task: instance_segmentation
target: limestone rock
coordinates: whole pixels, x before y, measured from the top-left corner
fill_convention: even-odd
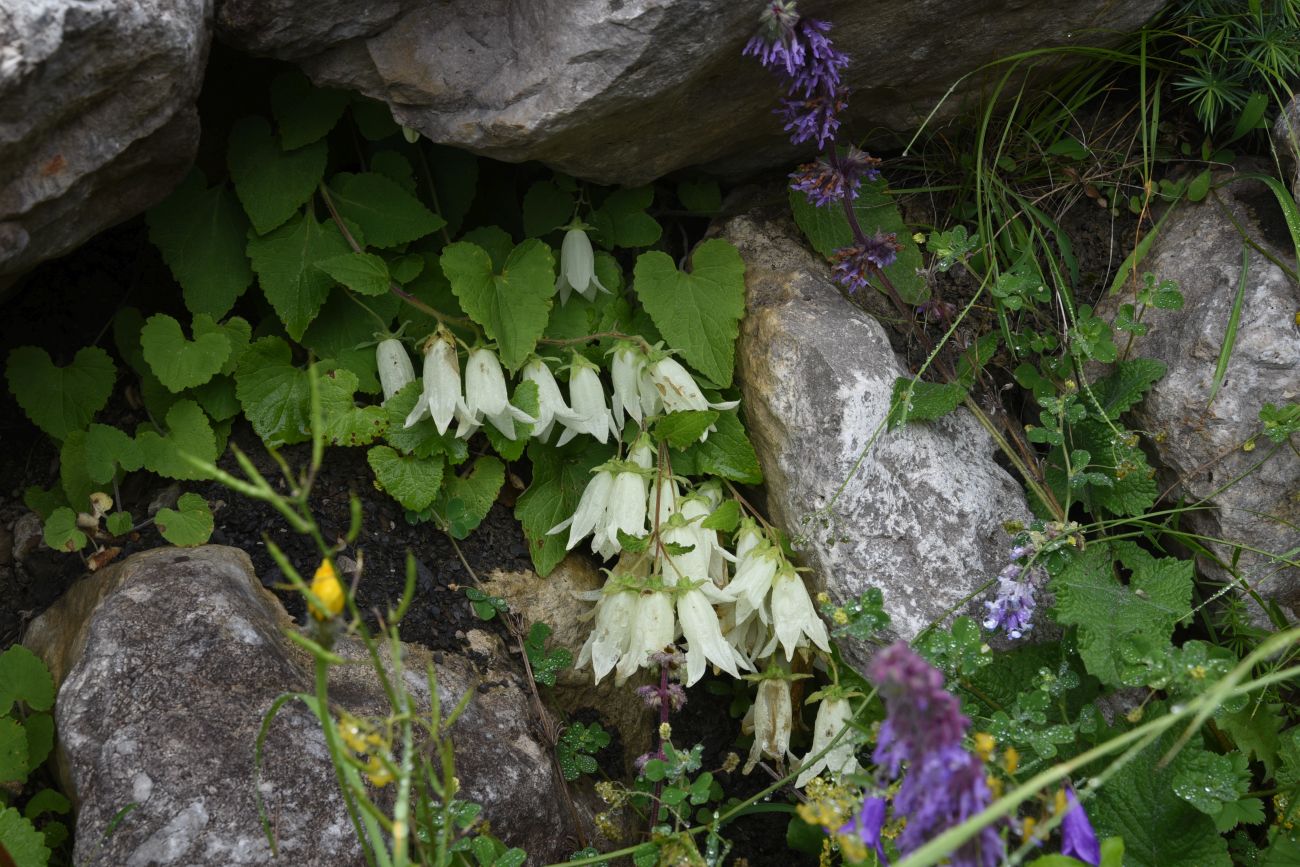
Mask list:
[[[356,90],[389,103],[397,120],[435,140],[508,161],[542,160],[573,175],[605,183],[639,184],[685,166],[704,163],[731,174],[790,162],[796,155],[772,113],[780,86],[741,49],[756,29],[761,4],[714,0],[451,0],[392,0],[358,5],[331,0],[219,0],[216,15],[221,38],[243,49],[298,62],[317,83]],[[857,59],[848,72],[856,134],[914,130],[957,78],[989,61],[1024,49],[1106,42],[1108,31],[1132,30],[1163,5],[1159,0],[1010,3],[920,1],[888,4],[800,4],[807,14],[832,18],[836,43]],[[984,81],[974,75],[940,116],[951,114],[963,93],[976,91]]]
[[[1271,131],[1274,145],[1283,165],[1289,168],[1291,175],[1289,184],[1293,195],[1300,198],[1300,97],[1294,97],[1282,110],[1275,121]]]
[[[202,80],[211,33],[211,0],[23,0],[0,8],[0,287],[41,261],[65,253],[98,232],[155,204],[174,187],[192,163],[200,131],[194,102]]]
[[[1284,271],[1256,250],[1249,250],[1245,294],[1236,340],[1221,389],[1209,400],[1240,277],[1243,237],[1214,200],[1196,205],[1184,203],[1164,222],[1141,267],[1162,279],[1175,280],[1186,301],[1182,310],[1148,310],[1143,320],[1151,331],[1134,341],[1131,357],[1152,357],[1167,364],[1167,372],[1135,410],[1135,427],[1158,435],[1152,444],[1161,467],[1161,487],[1186,506],[1206,505],[1211,508],[1193,508],[1182,517],[1181,528],[1295,559],[1300,549],[1300,460],[1290,445],[1276,445],[1259,433],[1259,410],[1266,402],[1281,406],[1300,400],[1300,292]],[[1217,197],[1254,241],[1279,261],[1295,267],[1294,249],[1273,194],[1257,181],[1237,180],[1217,190]],[[1300,617],[1300,569],[1283,567],[1267,556],[1242,549],[1236,571],[1262,595]],[[1203,572],[1218,581],[1232,580],[1226,571],[1206,558],[1200,559]],[[1111,297],[1099,305],[1099,315],[1109,318],[1128,297]],[[1235,554],[1229,546],[1209,544],[1226,563]],[[1242,447],[1254,436],[1256,446],[1249,452]]]
[[[804,246],[791,220],[776,209],[732,218],[723,226],[723,235],[738,247],[746,263],[747,309],[737,349],[737,370],[748,428],[766,477],[770,516],[800,542],[804,564],[813,568],[811,584],[839,602],[857,598],[870,587],[880,587],[897,636],[907,639],[962,605],[962,600],[995,577],[1004,564],[1010,541],[1001,523],[1029,518],[1021,486],[993,460],[994,443],[964,408],[933,423],[914,423],[892,431],[882,431],[895,378],[908,374],[876,320],[844,298],[830,278],[827,265]],[[851,656],[866,649],[849,646]]]
[[[310,659],[282,633],[291,623],[278,601],[261,586],[246,555],[236,549],[209,546],[195,549],[160,549],[137,555],[83,581],[33,624],[25,643],[45,659],[60,685],[57,706],[58,762],[65,787],[78,804],[75,861],[89,865],[217,865],[267,863],[271,856],[259,822],[252,791],[254,745],[263,716],[277,696],[287,692],[313,692]],[[462,799],[478,801],[498,834],[540,860],[552,860],[572,852],[548,751],[532,737],[529,702],[493,637],[475,633],[481,652],[472,659],[439,654],[437,660],[421,647],[403,645],[404,682],[416,700],[428,708],[427,667],[434,664],[442,706],[448,710],[472,687],[476,695],[452,730]],[[261,786],[284,861],[297,864],[363,864],[338,791],[318,722],[301,702],[288,702],[276,717],[266,742]],[[384,716],[388,708],[371,667],[364,665],[335,668],[330,698],[357,715]],[[138,805],[109,838],[103,833],[116,812],[131,802]],[[362,659],[364,648],[347,638],[334,648],[345,658]]]

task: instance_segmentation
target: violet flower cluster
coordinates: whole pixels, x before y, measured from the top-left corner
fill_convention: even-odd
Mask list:
[[[1046,570],[1035,562],[1045,553],[1071,541],[1073,534],[1069,532],[1072,528],[1056,522],[1049,522],[1040,530],[1031,530],[1020,535],[1008,554],[1008,562],[998,575],[998,585],[993,599],[984,603],[989,613],[982,625],[989,630],[1001,630],[1011,639],[1019,639],[1032,628],[1032,618],[1037,605],[1036,594],[1047,578]]]

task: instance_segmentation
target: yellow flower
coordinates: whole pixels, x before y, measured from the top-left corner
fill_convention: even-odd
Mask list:
[[[343,610],[345,599],[344,589],[332,564],[326,559],[315,572],[310,589],[324,607],[324,611],[309,600],[309,608],[313,617],[319,620],[325,620],[336,616]]]

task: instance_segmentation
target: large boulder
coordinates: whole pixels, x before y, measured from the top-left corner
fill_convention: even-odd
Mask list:
[[[1300,616],[1300,568],[1288,567],[1269,554],[1297,559],[1300,538],[1300,461],[1294,443],[1275,444],[1260,434],[1259,410],[1266,402],[1281,406],[1300,401],[1300,293],[1296,284],[1274,260],[1295,269],[1295,250],[1273,192],[1257,181],[1238,179],[1218,188],[1213,199],[1198,205],[1182,204],[1163,223],[1141,267],[1159,279],[1176,281],[1185,301],[1182,310],[1148,309],[1143,320],[1150,332],[1134,340],[1130,356],[1159,359],[1168,371],[1135,409],[1134,426],[1153,433],[1152,442],[1160,468],[1161,489],[1169,492],[1170,502],[1190,507],[1180,519],[1181,528],[1210,538],[1201,541],[1216,555],[1199,559],[1203,572],[1219,582],[1234,583],[1230,572],[1222,566],[1236,561],[1236,572],[1242,581],[1295,616]],[[1243,251],[1247,257],[1244,297],[1235,340],[1221,387],[1211,400],[1216,368],[1222,353],[1243,266]],[[1105,300],[1097,307],[1101,315],[1110,317],[1121,303],[1132,303],[1131,291]],[[1245,243],[1239,225],[1259,249]]]
[[[688,165],[710,163],[729,174],[790,162],[796,155],[772,113],[779,89],[769,74],[740,52],[755,30],[762,4],[717,0],[452,0],[398,0],[361,4],[330,0],[218,0],[217,17],[220,37],[241,49],[298,62],[318,84],[354,89],[391,104],[396,119],[435,140],[508,161],[542,160],[573,175],[605,183],[639,184]],[[1113,42],[1113,32],[1134,29],[1163,4],[1163,0],[1012,3],[924,0],[906,3],[802,3],[807,14],[833,18],[836,43],[856,58],[848,74],[852,113],[878,142],[917,127],[957,78],[994,59],[1025,49]],[[948,103],[942,117],[985,82],[974,75]]]
[[[161,549],[136,555],[83,581],[33,624],[25,643],[45,659],[60,685],[57,704],[58,764],[65,787],[77,803],[76,864],[133,866],[160,863],[219,865],[265,863],[272,858],[255,807],[253,787],[254,747],[262,720],[278,695],[314,691],[311,660],[283,634],[294,627],[277,600],[261,585],[247,556],[237,549],[209,546],[190,550]],[[439,699],[447,712],[472,688],[475,695],[451,731],[462,799],[480,802],[494,832],[543,861],[556,860],[577,848],[564,838],[567,823],[548,751],[533,737],[531,702],[496,638],[476,630],[465,658],[403,644],[404,682],[422,710],[430,706],[425,671],[436,669]],[[282,707],[266,737],[261,788],[285,863],[350,865],[364,863],[341,800],[318,720],[298,701]],[[362,664],[333,669],[331,701],[359,716],[384,717],[390,710],[360,642],[343,638],[334,650]],[[112,835],[104,836],[115,814],[128,804],[136,805]]]
[[[177,184],[192,163],[200,132],[195,100],[201,84],[211,36],[211,0],[26,0],[0,9],[0,288],[37,263],[69,251],[98,232],[157,203]]]
[[[993,579],[1005,563],[1010,541],[1002,522],[1028,520],[1029,514],[1020,485],[995,462],[993,439],[964,408],[931,423],[913,423],[892,431],[883,430],[895,379],[908,374],[878,321],[845,298],[831,279],[826,263],[805,247],[783,206],[730,218],[722,234],[738,247],[746,265],[747,307],[737,349],[737,372],[750,434],[766,477],[770,517],[795,537],[805,564],[813,568],[813,584],[841,603],[855,599],[871,587],[881,588],[895,635],[910,640],[928,625],[966,607],[963,601]],[[972,613],[984,612],[976,601]]]

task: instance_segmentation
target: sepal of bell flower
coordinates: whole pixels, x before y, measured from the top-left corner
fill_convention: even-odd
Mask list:
[[[560,264],[556,287],[562,305],[566,303],[571,291],[576,292],[589,300],[595,300],[597,289],[608,294],[610,290],[601,284],[595,272],[595,261],[593,248],[583,225],[575,222],[568,228],[561,246]]]
[[[790,681],[781,677],[770,677],[760,681],[756,697],[751,709],[754,741],[746,762],[742,769],[743,774],[750,773],[759,760],[764,756],[780,761],[790,754],[789,745],[793,721]]]
[[[617,438],[619,433],[607,403],[597,367],[579,354],[575,353],[570,367],[569,390],[569,403],[574,416],[573,420],[560,420],[564,429],[557,441],[556,446],[563,446],[579,433],[589,434],[602,444],[606,443],[611,433]]]
[[[787,661],[791,660],[802,639],[806,637],[823,652],[830,653],[829,637],[825,625],[818,616],[803,581],[793,567],[786,563],[778,570],[774,579],[771,594],[771,614],[775,633],[762,655],[772,652],[779,642],[785,653]]]
[[[611,352],[610,374],[612,383],[611,408],[616,425],[621,430],[624,424],[625,413],[640,426],[643,418],[641,387],[642,375],[648,362],[645,353],[635,344],[625,341],[619,341]]]
[[[674,642],[676,627],[672,594],[661,590],[646,590],[638,597],[636,609],[632,619],[632,627],[627,650],[616,667],[616,685],[620,685],[641,667],[649,667],[651,655],[659,653]]]
[[[799,789],[827,769],[834,774],[850,774],[859,771],[859,766],[856,757],[856,746],[851,732],[846,732],[836,742],[836,738],[846,728],[853,715],[851,705],[847,698],[840,696],[826,696],[820,701],[813,729],[813,741],[805,760],[826,751],[823,755],[803,767],[794,785]]]
[[[614,474],[607,463],[596,471],[582,493],[574,514],[550,529],[546,535],[552,535],[568,528],[570,532],[565,550],[571,550],[584,538],[595,530],[604,520],[614,482]]]
[[[627,652],[633,633],[633,622],[640,594],[623,585],[618,579],[611,577],[598,599],[594,613],[594,628],[581,649],[574,668],[581,669],[591,663],[596,684],[612,671],[621,657]]]
[[[426,416],[431,416],[440,435],[444,434],[464,402],[461,391],[461,374],[455,346],[455,338],[448,332],[440,328],[425,344],[422,374],[422,392],[404,424],[408,429]]]
[[[747,554],[761,543],[766,541],[766,535],[760,530],[756,521],[750,517],[743,517],[735,534],[735,554],[739,563]]]
[[[709,402],[691,375],[681,364],[668,355],[648,364],[647,372],[664,411],[670,413],[682,411],[729,410],[739,405],[739,401]],[[717,428],[711,425],[700,437],[701,442],[705,441],[709,433]]]
[[[509,440],[516,440],[515,420],[525,424],[533,424],[538,420],[510,403],[504,374],[496,354],[486,347],[472,351],[467,361],[464,403],[467,411],[477,424],[484,418]]]
[[[389,337],[378,342],[376,349],[376,358],[377,370],[385,402],[415,379],[414,369],[403,343],[398,339]]]
[[[679,591],[677,598],[677,615],[688,646],[686,657],[687,677],[685,683],[689,688],[703,677],[709,662],[736,678],[740,677],[736,664],[738,656],[722,635],[718,618],[712,604],[699,587]],[[701,586],[712,586],[706,580]]]
[[[538,390],[538,413],[533,432],[533,436],[542,442],[546,441],[556,421],[576,421],[577,417],[565,401],[553,374],[545,361],[539,357],[533,357],[523,367],[520,374],[523,381],[533,382]]]

